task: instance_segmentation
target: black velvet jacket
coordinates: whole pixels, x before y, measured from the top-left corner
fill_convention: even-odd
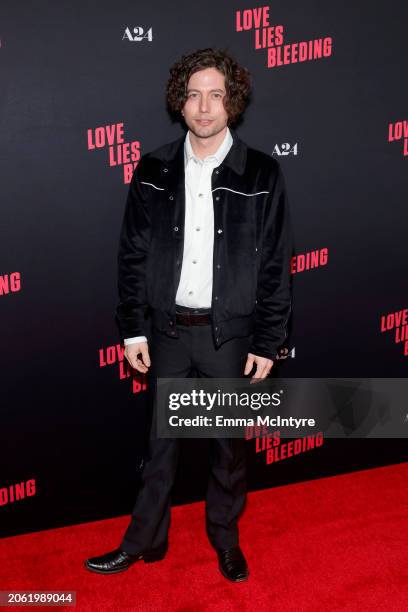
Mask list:
[[[267,154],[247,146],[231,128],[233,143],[222,164],[213,170],[212,183],[214,215],[213,289],[212,294],[212,333],[217,346],[233,337],[253,334],[250,352],[273,360],[287,335],[287,324],[291,309],[291,285],[290,262],[293,247],[290,218],[284,180],[279,163]],[[116,311],[121,340],[134,336],[144,335],[149,339],[149,321],[170,336],[178,336],[175,318],[175,298],[180,277],[183,252],[185,195],[184,158],[184,136],[142,156],[135,170],[130,184],[120,236],[118,259],[118,279],[119,301]]]

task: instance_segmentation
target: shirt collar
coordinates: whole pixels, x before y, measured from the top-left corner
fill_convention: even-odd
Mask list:
[[[233,139],[230,130],[227,125],[226,134],[223,141],[219,147],[216,152],[204,158],[204,160],[199,159],[194,153],[191,145],[190,138],[190,131],[188,130],[185,138],[184,145],[184,157],[185,165],[186,167],[190,159],[194,159],[197,163],[202,163],[207,160],[209,161],[214,159],[216,161],[217,165],[221,164],[228,153],[233,143]]]

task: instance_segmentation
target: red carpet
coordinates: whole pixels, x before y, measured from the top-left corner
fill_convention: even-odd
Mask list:
[[[248,559],[251,574],[247,582],[235,584],[227,582],[218,571],[215,554],[207,541],[204,528],[204,504],[199,503],[173,508],[169,552],[163,561],[152,564],[136,563],[128,571],[115,575],[103,576],[90,573],[81,566],[84,558],[101,554],[117,546],[130,517],[125,517],[25,535],[0,540],[0,590],[76,590],[77,607],[51,608],[95,612],[115,610],[154,611],[272,611],[314,612],[329,611],[375,611],[385,609],[395,612],[408,610],[408,462],[400,465],[358,472],[249,494],[246,510],[240,521],[241,546]]]

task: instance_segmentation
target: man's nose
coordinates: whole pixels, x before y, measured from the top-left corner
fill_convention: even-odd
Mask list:
[[[205,112],[207,110],[208,104],[207,97],[202,95],[200,105],[200,110],[201,112]]]

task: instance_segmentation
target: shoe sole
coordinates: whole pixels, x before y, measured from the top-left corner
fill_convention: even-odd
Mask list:
[[[88,566],[86,562],[84,562],[84,567],[89,571],[94,573],[105,574],[113,574],[122,572],[127,570],[132,566],[128,566],[120,569],[110,570],[99,570],[99,569]]]
[[[163,560],[166,555],[162,555],[156,556],[151,557],[147,556],[146,557],[141,557],[133,562],[127,566],[119,569],[104,570],[100,570],[92,567],[87,564],[87,561],[84,561],[83,565],[87,570],[95,573],[104,574],[113,574],[122,572],[127,570],[136,563],[143,560],[146,563],[151,563]]]

